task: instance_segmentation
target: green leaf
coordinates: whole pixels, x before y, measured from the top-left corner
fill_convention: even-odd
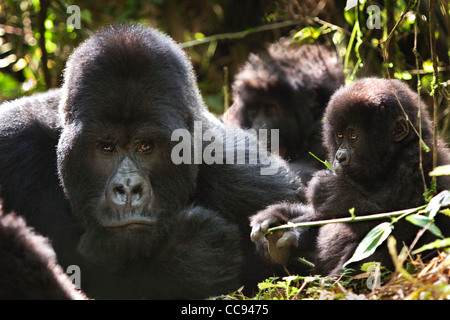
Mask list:
[[[197,40],[201,40],[205,38],[205,35],[202,33],[198,32],[194,34],[194,38]]]
[[[435,176],[450,175],[450,165],[443,165],[445,166],[440,166],[435,168],[435,169],[428,174],[431,176]]]
[[[352,218],[355,218],[355,208],[354,207],[350,209],[349,208],[349,212]]]
[[[421,140],[421,143],[420,143],[423,150],[428,153],[429,151],[430,153],[430,151],[429,147],[425,144],[423,140]]]
[[[367,262],[363,264],[360,268],[360,270],[364,272],[368,272],[369,270],[370,269],[375,266],[380,264],[379,262],[371,261],[372,262]]]
[[[373,254],[379,245],[380,245],[385,241],[392,231],[393,228],[389,222],[385,222],[378,225],[371,230],[365,237],[358,246],[355,251],[353,255],[343,266],[344,267],[353,262],[357,262],[366,258]]]
[[[323,164],[332,172],[333,172],[333,170],[331,166],[327,160],[324,161],[319,158],[311,152],[308,153],[315,158],[317,160]]]
[[[416,254],[424,251],[429,250],[447,247],[450,246],[450,238],[446,238],[444,239],[438,239],[417,249],[412,252],[412,254]]]
[[[445,209],[440,211],[441,213],[446,215],[450,217],[450,209],[446,208],[448,209]]]
[[[293,40],[297,41],[302,42],[310,40],[314,40],[318,38],[321,34],[321,30],[319,28],[315,28],[311,26],[309,26],[304,28],[299,31],[294,35]],[[314,41],[309,41],[312,42]]]
[[[433,197],[430,201],[425,210],[428,214],[428,218],[433,219],[436,215],[441,209],[442,207],[446,207],[450,205],[450,192],[447,190],[445,190]]]
[[[427,230],[431,232],[435,235],[441,238],[444,238],[441,232],[438,227],[434,224],[434,220],[422,215],[414,214],[415,215],[410,215],[405,218],[408,221],[413,224],[422,228],[426,227],[429,223]]]
[[[263,290],[266,289],[279,287],[279,285],[271,283],[259,283],[258,286],[259,290]]]

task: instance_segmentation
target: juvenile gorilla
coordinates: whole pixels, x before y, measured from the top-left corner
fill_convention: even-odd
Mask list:
[[[255,253],[249,238],[248,216],[279,200],[301,201],[303,196],[302,184],[287,170],[283,161],[275,157],[265,158],[255,164],[197,164],[191,155],[189,163],[174,164],[170,154],[178,141],[172,141],[172,133],[178,128],[194,134],[194,121],[201,121],[203,131],[212,130],[217,138],[225,137],[226,128],[208,112],[198,91],[192,67],[185,53],[168,37],[154,30],[139,26],[122,25],[107,28],[93,36],[78,47],[70,57],[65,71],[63,88],[33,97],[21,99],[1,106],[0,121],[0,183],[6,206],[27,217],[27,221],[40,232],[51,239],[61,265],[79,265],[82,273],[82,289],[91,298],[202,298],[227,292],[244,284],[248,286],[267,275],[268,267]],[[246,138],[244,132],[235,130],[236,140],[222,145],[231,153],[247,147],[237,142]],[[267,159],[276,171],[275,175],[261,175],[261,168],[268,168]],[[210,142],[204,141],[202,151]]]
[[[292,170],[298,172],[304,182],[309,180],[314,172],[320,169],[320,163],[309,154],[310,151],[319,157],[324,159],[325,153],[321,143],[320,129],[324,110],[331,96],[340,86],[344,85],[345,77],[342,66],[336,54],[324,46],[307,44],[299,47],[284,41],[273,44],[265,51],[257,55],[252,53],[247,62],[236,76],[233,85],[234,104],[224,116],[225,123],[244,128],[261,129],[279,129],[279,137],[280,155],[288,161]]]
[[[277,233],[269,237],[268,243],[261,235],[270,227],[288,222],[299,222],[348,217],[350,208],[355,208],[355,216],[393,211],[411,208],[423,204],[424,185],[419,166],[419,139],[412,127],[419,128],[417,95],[404,84],[396,79],[391,81],[375,78],[366,78],[339,90],[333,95],[326,110],[323,128],[323,141],[328,153],[328,161],[332,164],[334,172],[323,170],[316,173],[310,182],[307,191],[307,196],[311,205],[293,204],[274,205],[251,218],[253,241],[257,242],[259,251],[273,262],[284,264],[292,264],[298,256],[314,260],[315,268],[312,272],[327,275],[338,274],[344,263],[350,259],[361,240],[381,220],[344,224],[333,224],[320,227],[305,227]],[[399,245],[412,243],[418,231],[411,223],[402,220],[394,225],[393,234]],[[421,102],[423,142],[429,147],[433,147],[433,133],[432,124],[427,113],[425,104]],[[367,261],[378,261],[387,266],[391,266],[391,260],[385,245],[381,245]],[[422,162],[426,185],[431,185],[429,173],[432,169],[432,151],[426,152],[422,151]],[[449,151],[439,139],[438,150],[438,165],[450,164]],[[450,235],[450,219],[441,214],[436,217],[436,223],[445,236]],[[447,176],[437,178],[437,192],[450,188],[450,182]],[[422,242],[431,241],[432,235],[429,231],[421,238]],[[399,101],[407,114],[402,110]]]

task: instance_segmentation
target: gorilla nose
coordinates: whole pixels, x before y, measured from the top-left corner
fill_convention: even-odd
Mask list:
[[[107,203],[116,208],[122,208],[126,207],[133,208],[138,208],[144,206],[148,202],[150,189],[149,183],[137,173],[128,173],[124,174],[116,174],[111,181],[106,192]]]
[[[344,165],[342,166],[348,165],[350,158],[349,153],[347,150],[343,149],[339,149],[336,153],[336,160],[337,160],[339,164]]]

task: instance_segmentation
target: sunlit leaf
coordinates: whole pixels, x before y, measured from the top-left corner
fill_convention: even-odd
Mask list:
[[[379,262],[371,261],[372,262],[367,262],[363,264],[360,268],[361,271],[368,272],[369,270],[370,269],[380,264]]]
[[[352,218],[355,218],[355,208],[354,207],[350,209],[349,208],[349,212]]]
[[[445,190],[433,197],[430,201],[428,205],[425,210],[428,214],[428,218],[433,219],[440,210],[444,207],[450,206],[450,191],[446,190]]]
[[[378,246],[382,244],[385,241],[392,231],[391,223],[385,222],[378,225],[369,232],[361,242],[356,249],[352,257],[345,263],[343,267],[346,267],[348,264],[362,260],[368,257],[374,253]]]
[[[431,73],[433,72],[433,65],[432,61],[428,59],[429,60],[424,61],[423,64],[423,69],[428,72]]]
[[[203,33],[197,32],[194,34],[194,38],[197,40],[201,40],[205,38],[205,35]]]
[[[429,151],[430,153],[430,151],[429,147],[425,144],[423,140],[421,140],[421,144],[420,142],[422,149],[423,150],[428,153]]]
[[[258,286],[259,290],[263,290],[265,289],[279,287],[276,284],[263,282],[261,283],[259,283]]]
[[[435,168],[435,169],[428,174],[431,176],[435,176],[450,175],[450,165],[443,165],[445,166],[440,166]]]
[[[435,235],[441,238],[443,238],[443,236],[441,232],[438,227],[434,224],[433,219],[431,219],[425,216],[421,215],[413,214],[415,215],[410,215],[405,218],[407,221],[413,224],[422,228],[428,226],[427,230],[431,232]]]
[[[332,172],[333,172],[333,170],[330,164],[327,160],[324,161],[319,158],[311,152],[308,153],[315,158],[317,160],[323,164]]]
[[[429,250],[448,247],[450,246],[450,238],[446,238],[444,239],[438,239],[417,249],[412,252],[412,254],[416,254],[424,251]]]
[[[299,31],[294,35],[293,40],[301,42],[304,42],[308,40],[311,42],[316,39],[321,35],[321,29],[315,28],[311,26],[309,26],[304,28]]]
[[[358,0],[347,0],[345,10],[347,10],[351,9],[357,5],[358,4]]]
[[[412,78],[412,74],[407,71],[403,71],[405,72],[396,72],[394,73],[394,77],[401,80],[411,80]]]

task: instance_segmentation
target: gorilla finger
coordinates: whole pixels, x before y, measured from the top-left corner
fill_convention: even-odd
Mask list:
[[[252,228],[250,236],[251,240],[251,241],[255,243],[259,241],[259,240],[262,236],[262,232],[260,226],[261,225],[257,225]]]
[[[296,238],[293,232],[289,232],[289,231],[283,234],[278,241],[277,240],[276,247],[279,249],[290,248],[290,247],[295,245],[296,239]]]
[[[277,223],[277,220],[273,218],[270,218],[263,221],[260,226],[262,232],[266,232]]]

